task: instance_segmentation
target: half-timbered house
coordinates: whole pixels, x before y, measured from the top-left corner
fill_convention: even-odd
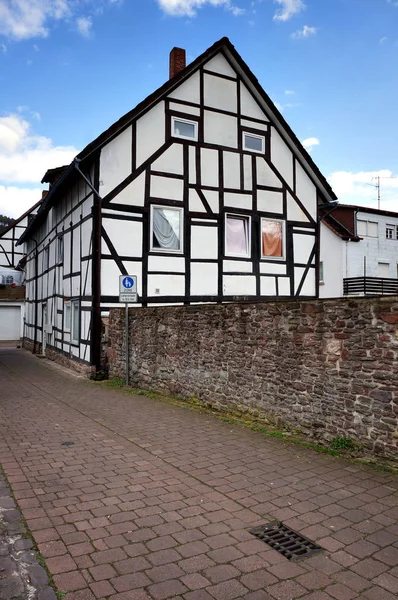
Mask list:
[[[21,240],[27,244],[28,317],[27,336],[29,342],[39,344],[46,338],[47,346],[75,359],[101,368],[101,319],[118,301],[119,274],[133,274],[138,276],[139,306],[288,298],[316,297],[318,293],[318,207],[336,199],[331,188],[258,81],[227,38],[223,38],[186,67],[184,50],[176,48],[170,54],[170,80],[124,116],[85,148],[51,187],[38,215]]]

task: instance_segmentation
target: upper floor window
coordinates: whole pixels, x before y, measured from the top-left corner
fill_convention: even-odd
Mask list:
[[[226,215],[225,238],[225,256],[244,257],[250,257],[250,217],[228,214]]]
[[[190,121],[182,118],[172,117],[172,136],[184,139],[197,141],[198,137],[198,123],[195,121]]]
[[[251,133],[243,132],[243,149],[251,152],[264,153],[265,149],[265,137],[263,136]]]
[[[44,248],[43,253],[43,271],[44,271],[48,270],[49,266],[49,248],[48,246]]]
[[[285,232],[284,223],[285,222],[271,219],[263,218],[261,220],[261,254],[262,258],[283,259],[285,254],[284,250],[285,244]]]
[[[392,224],[387,224],[386,227],[386,239],[396,240],[397,238],[397,226],[396,226]]]
[[[63,235],[60,235],[57,239],[57,262],[58,266],[63,264],[64,256],[64,240]]]
[[[357,219],[357,236],[374,237],[378,237],[378,222],[368,221]]]
[[[158,251],[178,253],[182,253],[182,229],[183,209],[179,208],[159,206],[152,205],[151,210],[151,227],[150,231],[151,247],[151,251]]]

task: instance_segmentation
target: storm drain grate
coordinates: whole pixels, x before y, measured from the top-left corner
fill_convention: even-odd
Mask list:
[[[296,561],[304,558],[308,558],[320,552],[323,549],[310,540],[292,530],[281,522],[277,521],[273,521],[265,525],[260,526],[250,530],[250,533],[266,543],[289,560]]]

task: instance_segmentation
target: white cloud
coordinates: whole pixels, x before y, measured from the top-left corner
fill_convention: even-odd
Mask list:
[[[79,33],[85,37],[89,37],[91,33],[92,25],[92,21],[91,17],[86,17],[85,16],[77,18],[76,23],[77,29]]]
[[[379,42],[380,44],[384,44],[387,40],[388,39],[385,35],[384,37],[380,38]]]
[[[7,51],[7,47],[2,41],[0,44],[0,48],[3,53],[6,53]]]
[[[310,152],[314,149],[313,148],[321,144],[318,138],[314,137],[310,137],[302,141],[302,145]]]
[[[385,210],[398,211],[398,175],[395,175],[391,170],[386,169],[378,171],[364,171],[355,173],[346,171],[339,171],[333,173],[327,178],[341,203],[354,204],[377,208],[377,193],[375,177],[380,177],[381,201],[381,208]]]
[[[284,91],[285,95],[295,95],[295,91],[293,90],[288,89]]]
[[[13,114],[0,118],[0,182],[4,184],[17,183],[39,183],[42,177],[47,169],[70,163],[79,151],[72,146],[55,146],[50,138],[36,134],[31,131],[31,124],[19,114]]]
[[[221,7],[232,12],[233,16],[240,16],[246,11],[238,7],[231,2],[231,0],[156,0],[163,11],[172,16],[187,16],[192,17],[197,14],[197,10],[207,5],[217,7]]]
[[[13,218],[17,218],[27,211],[32,206],[40,200],[43,191],[39,187],[31,188],[20,188],[13,186],[6,186],[0,185],[0,213]]]
[[[282,7],[276,11],[273,18],[274,20],[283,21],[283,22],[287,21],[295,15],[299,13],[304,10],[306,6],[302,0],[274,0],[274,2],[279,4]]]
[[[300,39],[307,38],[311,36],[316,34],[317,30],[315,27],[307,26],[309,25],[304,25],[303,28],[291,34],[292,39]]]
[[[121,0],[0,0],[0,35],[17,41],[40,37],[47,37],[53,24],[57,21],[65,21],[70,22],[74,19],[87,19],[91,18],[80,15],[82,10],[89,11],[97,15],[101,14],[106,6],[115,6],[121,3]],[[91,27],[83,24],[83,32]],[[35,51],[39,49],[34,46]]]
[[[398,7],[398,0],[387,0],[387,4],[388,3],[396,7]]]
[[[47,169],[67,164],[78,154],[78,149],[72,146],[56,146],[50,138],[34,133],[30,122],[20,114],[14,113],[0,118],[0,214],[16,217],[23,213],[32,205],[40,199],[41,193],[40,182]],[[28,107],[21,106],[22,112],[29,111]]]

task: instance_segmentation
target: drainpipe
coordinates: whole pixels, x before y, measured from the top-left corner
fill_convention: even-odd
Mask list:
[[[38,244],[37,240],[32,238],[32,241],[36,243],[35,256],[35,289],[34,297],[35,301],[35,313],[34,322],[35,320],[34,340],[32,353],[36,355],[37,339],[37,334],[38,312],[38,284],[37,286],[38,278]]]

